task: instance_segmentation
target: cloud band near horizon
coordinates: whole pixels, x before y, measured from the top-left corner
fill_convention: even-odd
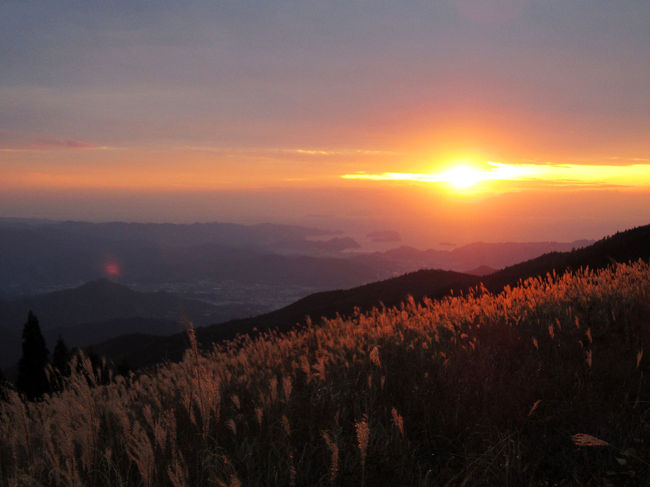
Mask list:
[[[511,164],[496,162],[488,162],[486,167],[481,168],[465,164],[454,166],[442,172],[422,173],[386,172],[375,174],[361,172],[343,174],[339,177],[346,180],[389,181],[407,181],[425,183],[446,183],[461,189],[472,187],[480,183],[489,181],[506,182],[529,182],[562,185],[590,187],[591,186],[650,187],[650,163],[640,163],[621,165],[569,164]]]

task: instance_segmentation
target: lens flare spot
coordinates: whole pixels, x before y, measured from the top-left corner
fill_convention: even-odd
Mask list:
[[[106,274],[107,275],[111,277],[116,277],[120,275],[120,265],[114,262],[109,262],[104,265],[104,270]]]

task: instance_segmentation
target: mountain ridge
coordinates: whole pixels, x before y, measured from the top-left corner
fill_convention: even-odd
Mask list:
[[[73,288],[12,300],[0,301],[0,367],[13,366],[21,355],[20,335],[29,310],[37,316],[48,346],[53,350],[54,344],[60,334],[69,345],[85,346],[112,338],[120,333],[129,333],[129,329],[144,331],[148,329],[164,335],[184,329],[182,323],[188,320],[200,325],[237,316],[252,315],[260,311],[261,307],[242,305],[215,305],[201,301],[183,298],[167,292],[142,292],[133,290],[121,284],[103,278],[88,282]]]
[[[410,295],[417,300],[425,296],[434,299],[465,291],[482,283],[490,292],[499,292],[507,285],[514,285],[530,277],[543,276],[554,271],[559,273],[581,267],[601,268],[616,262],[650,258],[650,224],[620,232],[600,240],[589,246],[567,252],[552,252],[506,268],[484,277],[439,270],[422,270],[350,289],[315,293],[285,307],[253,318],[236,320],[196,329],[197,337],[201,343],[233,338],[239,334],[256,333],[272,329],[285,331],[305,322],[307,314],[315,321],[320,321],[321,317],[332,317],[355,309],[368,310],[381,304],[388,306],[398,305]],[[93,346],[97,352],[118,360],[126,360],[137,366],[147,365],[164,360],[179,360],[187,343],[184,335],[175,335],[151,339],[145,335],[137,335],[128,348],[140,353],[115,354],[118,342],[124,347],[127,337]],[[317,310],[321,315],[312,313]]]

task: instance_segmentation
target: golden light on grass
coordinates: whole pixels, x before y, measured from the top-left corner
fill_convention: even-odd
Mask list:
[[[337,475],[338,471],[339,457],[339,448],[335,438],[331,436],[326,432],[322,432],[323,438],[330,452],[331,456],[329,474],[329,481],[330,485],[334,485]]]
[[[582,433],[572,435],[572,441],[576,446],[591,447],[609,446],[609,443],[605,441],[591,435]]]
[[[502,421],[504,411],[517,415],[516,420],[540,424],[575,406],[586,422],[599,421],[602,412],[624,410],[598,426],[598,437],[581,432],[543,445],[563,447],[568,438],[577,447],[608,447],[632,468],[645,468],[647,463],[626,444],[623,450],[603,439],[626,435],[631,443],[645,423],[643,378],[646,372],[642,349],[636,347],[645,332],[644,323],[631,320],[627,310],[649,314],[650,264],[641,260],[597,270],[583,269],[564,274],[533,278],[497,294],[477,291],[439,300],[408,301],[404,305],[331,320],[281,334],[275,332],[212,345],[212,350],[200,350],[191,323],[187,323],[190,346],[183,359],[104,384],[101,370],[83,356],[75,357],[60,390],[36,402],[25,402],[13,388],[0,387],[0,485],[230,485],[268,485],[256,479],[274,479],[273,485],[388,485],[386,458],[415,486],[431,478],[418,467],[423,460],[449,469],[447,484],[468,475],[462,462],[453,468],[441,455],[431,456],[430,437],[453,438],[476,458],[485,458],[485,470],[474,470],[495,486],[503,476],[492,467],[504,458],[503,433],[487,436],[474,448],[476,387],[483,388],[492,402],[484,414],[487,421]],[[581,343],[587,339],[573,328],[574,322],[595,338],[613,328],[616,319],[635,324],[618,330],[624,347],[601,341],[596,356],[614,355],[605,381],[598,370],[585,374]],[[513,447],[528,447],[529,454],[513,464],[514,474],[528,476],[532,465],[539,465],[536,436],[525,444],[513,439]],[[567,398],[531,402],[529,391],[544,390],[551,376],[559,379]],[[583,464],[586,476],[577,479],[582,485],[611,468],[596,457]],[[386,373],[386,390],[362,387],[368,370],[377,378],[375,366]],[[525,340],[533,335],[543,337],[547,350],[537,353],[537,339]],[[559,361],[548,344],[565,352],[568,361]],[[547,479],[542,470],[530,482],[541,486]],[[347,404],[366,406],[371,415],[359,413]],[[466,349],[467,339],[477,341],[477,352]],[[547,337],[548,322],[553,323],[554,341]],[[594,416],[588,414],[593,407],[608,404]],[[568,476],[577,470],[571,462],[563,472]],[[485,361],[497,363],[499,367],[485,368]],[[518,372],[502,376],[503,367]],[[413,425],[410,436],[406,438],[406,424]],[[446,412],[458,412],[451,421]],[[588,310],[579,303],[593,303]],[[502,395],[505,386],[512,392]]]
[[[361,470],[362,468],[361,485],[363,486],[365,483],[365,465],[367,456],[367,452],[370,434],[370,431],[368,423],[368,418],[366,414],[364,414],[361,420],[355,423],[355,428],[358,445],[361,457]]]

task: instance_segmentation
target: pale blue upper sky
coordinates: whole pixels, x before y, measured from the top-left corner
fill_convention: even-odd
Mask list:
[[[191,143],[230,147],[323,146],[385,146],[401,134],[410,120],[439,120],[461,112],[493,113],[494,123],[529,119],[532,127],[558,131],[559,140],[572,130],[576,146],[588,144],[592,134],[623,139],[639,148],[648,137],[650,105],[650,2],[645,0],[523,1],[515,0],[455,1],[238,1],[180,2],[0,1],[0,138],[5,143],[30,143],[33,139],[86,141],[101,145],[131,145]]]

